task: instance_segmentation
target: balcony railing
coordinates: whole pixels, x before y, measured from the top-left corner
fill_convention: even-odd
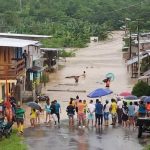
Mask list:
[[[24,59],[16,60],[17,59],[12,59],[11,63],[1,64],[0,65],[0,79],[7,79],[5,78],[10,79],[15,79],[21,74],[25,71],[25,63]]]

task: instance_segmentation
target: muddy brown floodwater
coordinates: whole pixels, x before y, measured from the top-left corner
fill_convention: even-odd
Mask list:
[[[102,100],[109,99],[114,96],[114,95],[123,91],[131,91],[134,81],[128,76],[124,60],[122,58],[122,53],[121,51],[123,43],[122,42],[122,38],[123,32],[114,32],[113,37],[106,41],[97,43],[92,43],[87,47],[76,51],[76,57],[68,58],[63,67],[55,73],[50,74],[50,81],[47,85],[43,92],[49,96],[51,100],[56,99],[60,102],[62,107],[61,120],[62,118],[60,128],[54,127],[52,123],[51,126],[47,127],[43,124],[33,129],[27,128],[25,132],[25,141],[28,145],[30,150],[82,150],[139,150],[143,149],[143,144],[147,143],[148,141],[147,137],[141,140],[137,140],[137,130],[127,129],[118,126],[114,128],[111,125],[107,128],[103,127],[99,129],[92,128],[78,129],[77,127],[71,128],[68,127],[67,116],[65,110],[68,103],[70,97],[76,97],[77,94],[82,99],[90,100],[86,96],[89,92],[97,88],[106,86],[102,82],[102,81],[107,73],[113,73],[115,76],[115,80],[111,84],[110,89],[113,90],[113,94],[109,96],[101,98]],[[74,79],[65,78],[66,76],[81,75],[83,74],[83,71],[86,71],[86,78],[82,77],[79,78],[79,84],[74,86]],[[42,122],[44,122],[44,119],[42,115]]]

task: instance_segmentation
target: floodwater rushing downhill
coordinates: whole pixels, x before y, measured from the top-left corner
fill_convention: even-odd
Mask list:
[[[110,89],[114,92],[112,95],[102,98],[103,102],[106,98],[108,99],[118,93],[125,91],[131,91],[133,84],[133,82],[127,74],[126,66],[122,58],[122,54],[121,50],[122,46],[122,32],[114,32],[113,36],[114,37],[104,42],[90,44],[87,48],[79,49],[76,53],[76,57],[68,58],[66,63],[64,67],[57,71],[56,73],[50,74],[50,81],[47,85],[43,92],[49,96],[51,100],[56,99],[61,103],[62,107],[61,119],[62,119],[60,127],[54,127],[53,123],[48,127],[44,124],[41,125],[35,128],[27,128],[25,132],[25,141],[29,146],[29,150],[80,150],[141,150],[143,147],[143,143],[147,141],[146,137],[145,139],[140,141],[137,138],[137,130],[130,129],[126,129],[118,126],[114,128],[110,125],[108,128],[104,127],[98,129],[92,128],[79,129],[75,126],[74,128],[69,128],[68,123],[67,116],[65,110],[66,107],[71,96],[72,97],[76,97],[77,94],[82,99],[90,100],[86,96],[89,92],[97,88],[105,86],[102,81],[107,73],[113,73],[115,76],[115,80],[111,84]],[[74,85],[74,79],[69,79],[65,78],[66,76],[81,75],[83,74],[83,71],[86,71],[86,78],[82,77],[79,78],[79,85]]]

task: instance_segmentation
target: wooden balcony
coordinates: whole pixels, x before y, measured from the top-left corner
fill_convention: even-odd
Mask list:
[[[16,60],[17,59],[12,59],[11,63],[1,64],[0,65],[0,80],[5,80],[6,78],[10,80],[12,79],[13,80],[17,78],[19,76],[24,73],[25,69],[25,63],[24,59]]]

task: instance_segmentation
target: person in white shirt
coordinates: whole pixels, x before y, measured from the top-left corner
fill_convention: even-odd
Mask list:
[[[118,108],[117,108],[118,122],[120,124],[122,124],[122,116],[123,110],[122,112],[123,101],[124,100],[120,99],[119,100],[117,103]]]
[[[105,126],[108,126],[109,124],[109,111],[110,107],[109,102],[107,99],[106,102],[104,106],[104,116]]]
[[[135,112],[134,118],[134,122],[136,122],[138,117],[138,113],[139,107],[138,102],[134,102],[134,106],[135,110],[134,112]]]
[[[94,103],[93,105],[93,100],[90,100],[90,103],[88,105],[88,110],[87,108],[88,116],[88,124],[87,124],[89,127],[90,120],[93,128],[94,117],[95,107]]]

